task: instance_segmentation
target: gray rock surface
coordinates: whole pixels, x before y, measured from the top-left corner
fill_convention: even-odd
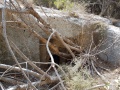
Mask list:
[[[92,38],[93,32],[97,32],[97,36],[93,38],[95,42],[93,46],[97,45],[101,44],[98,42],[102,39],[103,39],[104,43],[98,47],[98,51],[96,52],[101,59],[106,61],[111,62],[114,64],[119,64],[120,62],[119,56],[120,52],[119,41],[120,33],[120,29],[111,25],[109,24],[111,24],[109,20],[96,15],[90,14],[78,14],[78,18],[73,17],[69,16],[69,14],[56,10],[45,8],[43,7],[44,12],[42,11],[40,7],[35,7],[35,9],[41,17],[49,23],[51,27],[58,31],[60,33],[64,36],[74,41],[74,42],[82,47],[86,50],[89,49],[92,41]],[[47,58],[45,57],[42,58],[41,55],[44,56],[46,56],[47,51],[43,52],[46,48],[44,44],[44,47],[43,44],[39,42],[39,40],[32,35],[31,34],[31,33],[26,30],[16,28],[16,27],[7,27],[7,32],[8,36],[11,40],[15,42],[15,43],[24,53],[27,56],[32,60],[37,61],[43,61]],[[26,21],[26,23],[31,24],[32,28],[33,29],[41,35],[47,38],[49,36],[46,36],[37,24],[35,24],[37,21],[33,16],[29,15],[23,15],[22,19]],[[8,15],[6,19],[8,21],[14,19],[12,20],[14,20],[18,18],[17,16],[13,19],[11,15],[10,17],[10,14],[6,14]],[[107,28],[106,28],[103,30],[102,30],[103,28],[98,28],[99,23],[103,24],[104,27],[104,23]],[[102,31],[105,31],[103,32],[104,33],[103,37],[101,37],[101,32]],[[16,25],[14,22],[13,26]],[[1,14],[1,9],[0,11],[0,16]],[[20,26],[16,26],[18,27],[22,28]],[[1,17],[0,20],[1,22]],[[43,47],[45,48],[40,48]],[[100,30],[98,29],[102,29]],[[104,36],[104,40],[103,38]],[[95,54],[94,52],[93,54]],[[97,44],[96,43],[97,41]],[[40,50],[41,49],[43,50]]]
[[[103,50],[102,51],[99,55],[99,57],[103,60],[107,61],[113,64],[114,65],[120,65],[120,28],[110,25],[109,25],[107,30],[106,31],[105,35],[106,35],[105,39],[103,40],[105,40],[103,45],[100,46],[99,50]]]

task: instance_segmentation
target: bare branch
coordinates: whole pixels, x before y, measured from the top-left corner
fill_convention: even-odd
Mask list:
[[[11,70],[19,72],[21,72],[20,68],[18,67],[8,65],[2,64],[0,64],[0,68],[9,69],[9,72]],[[26,73],[27,73],[36,77],[41,78],[41,75],[31,70],[26,69],[24,68],[21,69]],[[3,75],[2,74],[2,76],[3,76]]]
[[[5,11],[6,5],[6,0],[4,0],[4,7],[2,9],[2,17],[3,31],[3,35],[5,39],[5,41],[7,45],[8,49],[10,52],[13,58],[19,67],[21,71],[25,77],[28,81],[30,85],[34,88],[35,88],[31,83],[31,82],[28,77],[27,77],[25,73],[22,69],[22,68],[14,54],[9,44],[9,42],[7,38],[6,29],[6,21],[5,17],[6,15]]]

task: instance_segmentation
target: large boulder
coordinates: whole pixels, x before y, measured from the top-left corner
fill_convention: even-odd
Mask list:
[[[73,37],[78,40],[76,41],[81,43],[79,44],[85,51],[86,49],[86,53],[90,53],[90,55],[94,55],[98,57],[100,59],[107,62],[112,63],[110,64],[117,66],[115,65],[120,65],[120,46],[119,48],[120,42],[119,43],[120,37],[120,28],[118,27],[114,27],[116,26],[111,25],[111,21],[108,20],[104,18],[98,16],[92,15],[94,16],[90,15],[89,18],[85,18],[89,16],[87,16],[80,18],[69,18],[69,22],[70,21],[75,24],[76,23],[78,25],[82,26],[82,28],[79,32],[79,40],[78,37],[77,38]],[[75,35],[77,35],[76,33]],[[90,49],[91,47],[91,51]],[[90,17],[91,16],[93,17]]]
[[[120,53],[119,44],[119,28],[112,26],[110,20],[101,17],[96,15],[90,14],[78,14],[77,17],[71,16],[67,13],[62,12],[57,10],[54,10],[46,8],[34,7],[35,9],[38,13],[44,20],[50,24],[50,26],[60,33],[61,35],[70,39],[75,43],[80,46],[82,50],[86,51],[87,54],[90,50],[91,51],[90,54],[95,55],[97,55],[103,60],[111,62],[115,64],[120,62],[119,59],[119,51]],[[12,23],[7,23],[7,34],[10,40],[11,40],[19,47],[22,52],[32,60],[35,61],[47,61],[50,59],[47,59],[48,53],[47,53],[45,44],[42,43],[36,38],[26,29],[15,22],[10,22]],[[38,22],[34,16],[28,14],[16,15],[12,15],[11,13],[7,12],[7,16],[6,20],[9,21],[14,21],[18,20],[18,21],[22,20],[32,27],[29,28],[34,30],[42,36],[47,39],[49,36],[46,35],[36,23],[38,23]],[[55,41],[53,39],[52,43],[61,46],[61,43],[57,42],[53,42]],[[19,56],[19,60],[21,61],[22,60]],[[0,17],[1,15],[1,9],[0,11]],[[3,18],[0,18],[0,22],[2,19]],[[43,11],[44,9],[44,13]],[[102,41],[102,45],[101,43]]]
[[[120,65],[120,41],[119,43],[120,37],[120,28],[118,27],[114,27],[116,26],[109,25],[104,35],[105,35],[105,37],[103,41],[103,44],[99,47],[99,51],[98,54],[101,59],[109,62],[114,65]]]

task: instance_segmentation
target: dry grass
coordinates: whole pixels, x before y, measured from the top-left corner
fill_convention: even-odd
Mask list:
[[[68,3],[68,5],[66,5],[66,7],[62,10],[66,12],[72,17],[78,18],[79,16],[79,14],[87,14],[87,6],[88,4],[84,2],[78,2],[80,3],[74,2],[73,1],[71,7]]]
[[[70,90],[86,90],[86,89],[91,87],[97,83],[95,79],[94,79],[90,73],[90,71],[88,69],[84,68],[85,69],[80,69],[81,65],[81,61],[83,60],[78,60],[76,61],[74,66],[70,65],[66,66],[68,65],[64,65],[62,66],[65,71],[67,75],[65,78],[65,84],[67,89]]]
[[[73,6],[69,11],[78,13],[82,14],[86,13],[86,9],[87,3],[83,2],[77,3],[75,2]]]
[[[35,0],[25,0],[30,3],[34,3]]]
[[[120,90],[120,73],[119,75],[120,68],[115,69],[114,71],[110,70],[108,73],[108,71],[100,72],[103,77],[104,75],[105,79],[106,81],[107,79],[108,83],[106,83],[101,79],[102,78],[98,76],[94,70],[94,69],[87,67],[90,65],[85,64],[85,59],[79,58],[77,58],[74,64],[75,65],[63,65],[62,67],[66,73],[67,74],[65,78],[65,85],[67,89],[68,90]],[[104,68],[106,67],[102,65],[98,67],[104,67]],[[82,66],[80,65],[83,65],[83,63],[86,65]]]
[[[83,70],[78,72],[72,73],[73,72],[69,73],[70,78],[69,76],[69,79],[67,76],[66,81],[66,86],[68,89],[69,90],[84,90],[92,86],[92,84],[97,83],[95,81],[88,72],[89,71]]]

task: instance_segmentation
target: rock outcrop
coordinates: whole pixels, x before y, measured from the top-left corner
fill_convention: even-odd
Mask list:
[[[89,51],[90,55],[95,55],[99,56],[99,58],[106,61],[111,62],[114,64],[118,64],[120,63],[119,56],[120,50],[119,45],[120,29],[117,27],[110,25],[111,24],[110,20],[101,17],[96,15],[90,14],[78,14],[78,17],[73,17],[66,13],[60,12],[62,11],[54,10],[42,7],[43,9],[43,10],[39,7],[34,6],[35,10],[45,21],[49,23],[52,28],[53,28],[58,32],[64,37],[66,37],[71,40],[78,46],[80,46],[82,50],[84,50],[87,54]],[[49,60],[45,44],[42,43],[29,32],[28,32],[26,28],[22,26],[18,23],[20,21],[22,21],[31,26],[29,28],[34,30],[39,34],[43,36],[43,37],[47,39],[49,36],[46,35],[41,29],[37,23],[39,23],[34,16],[28,14],[24,14],[18,15],[19,14],[14,15],[8,12],[7,13],[6,19],[7,21],[7,32],[9,39],[11,39],[21,50],[23,53],[34,61],[47,61]],[[51,41],[53,44],[61,48],[62,44],[53,40],[54,41]],[[0,9],[0,11],[0,17],[3,17],[1,16],[2,14]],[[0,18],[0,21],[2,21],[2,18]],[[19,21],[18,22],[14,22],[17,21]]]

